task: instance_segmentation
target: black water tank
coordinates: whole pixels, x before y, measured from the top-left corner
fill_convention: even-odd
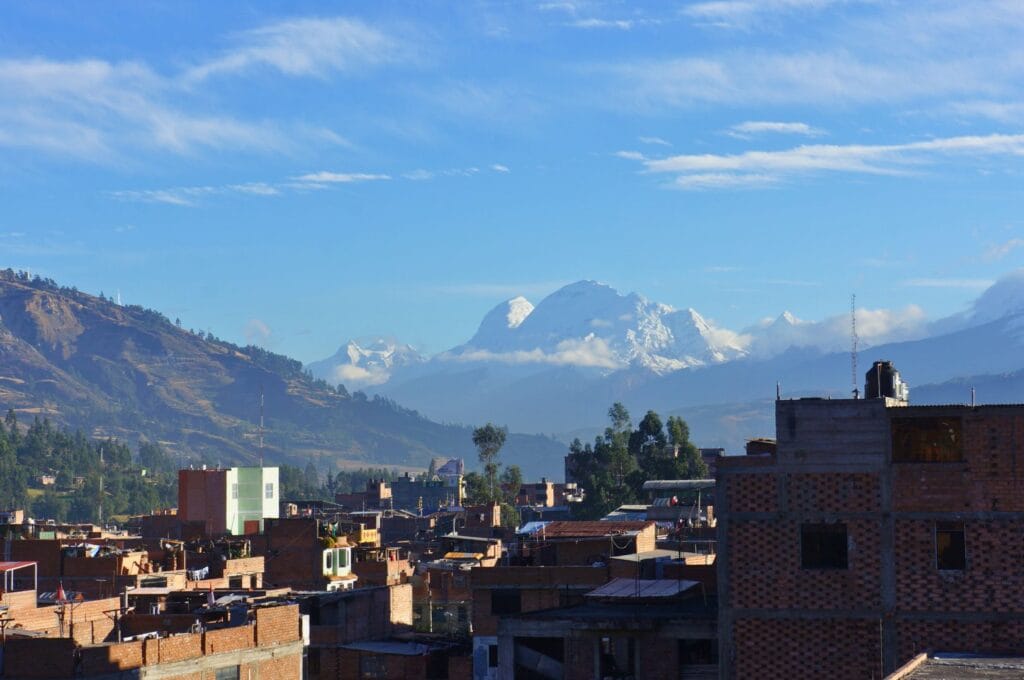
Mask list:
[[[906,389],[898,371],[891,361],[876,361],[866,374],[865,399],[876,399],[886,397],[902,400],[906,400]]]

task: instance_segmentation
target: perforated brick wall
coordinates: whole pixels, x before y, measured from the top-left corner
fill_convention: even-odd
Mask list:
[[[726,481],[727,494],[730,500],[732,512],[772,512],[778,510],[778,502],[777,479],[775,474],[767,473],[763,474],[734,474],[729,476]]]

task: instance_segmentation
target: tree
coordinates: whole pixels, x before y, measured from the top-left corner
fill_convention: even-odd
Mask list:
[[[511,465],[505,467],[500,477],[500,485],[504,493],[504,499],[506,504],[515,505],[517,498],[522,487],[523,479],[520,467],[516,465]]]
[[[489,495],[489,500],[498,500],[497,485],[498,464],[497,457],[506,440],[507,434],[507,428],[497,426],[489,421],[486,425],[473,429],[472,440],[477,449],[480,462],[484,465],[485,475],[488,483]]]
[[[487,502],[488,491],[486,479],[478,473],[472,471],[463,476],[463,480],[465,487],[465,505],[471,505],[482,504]]]
[[[629,412],[621,402],[616,402],[608,409],[608,416],[611,422],[611,429],[615,432],[623,432],[631,429],[631,420]]]

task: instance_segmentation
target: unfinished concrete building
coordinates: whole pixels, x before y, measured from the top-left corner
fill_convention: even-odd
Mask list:
[[[796,399],[776,401],[777,447],[758,446],[755,454],[718,460],[717,489],[721,678],[881,678],[926,649],[974,652],[1024,652],[1024,441],[1024,405],[950,406],[908,406],[905,392],[884,372],[872,383],[869,372],[867,400]]]

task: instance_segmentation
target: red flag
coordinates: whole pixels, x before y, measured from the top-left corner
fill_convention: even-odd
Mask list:
[[[66,603],[67,601],[66,595],[61,582],[59,582],[57,591],[56,592],[56,599],[57,603],[62,604]]]

